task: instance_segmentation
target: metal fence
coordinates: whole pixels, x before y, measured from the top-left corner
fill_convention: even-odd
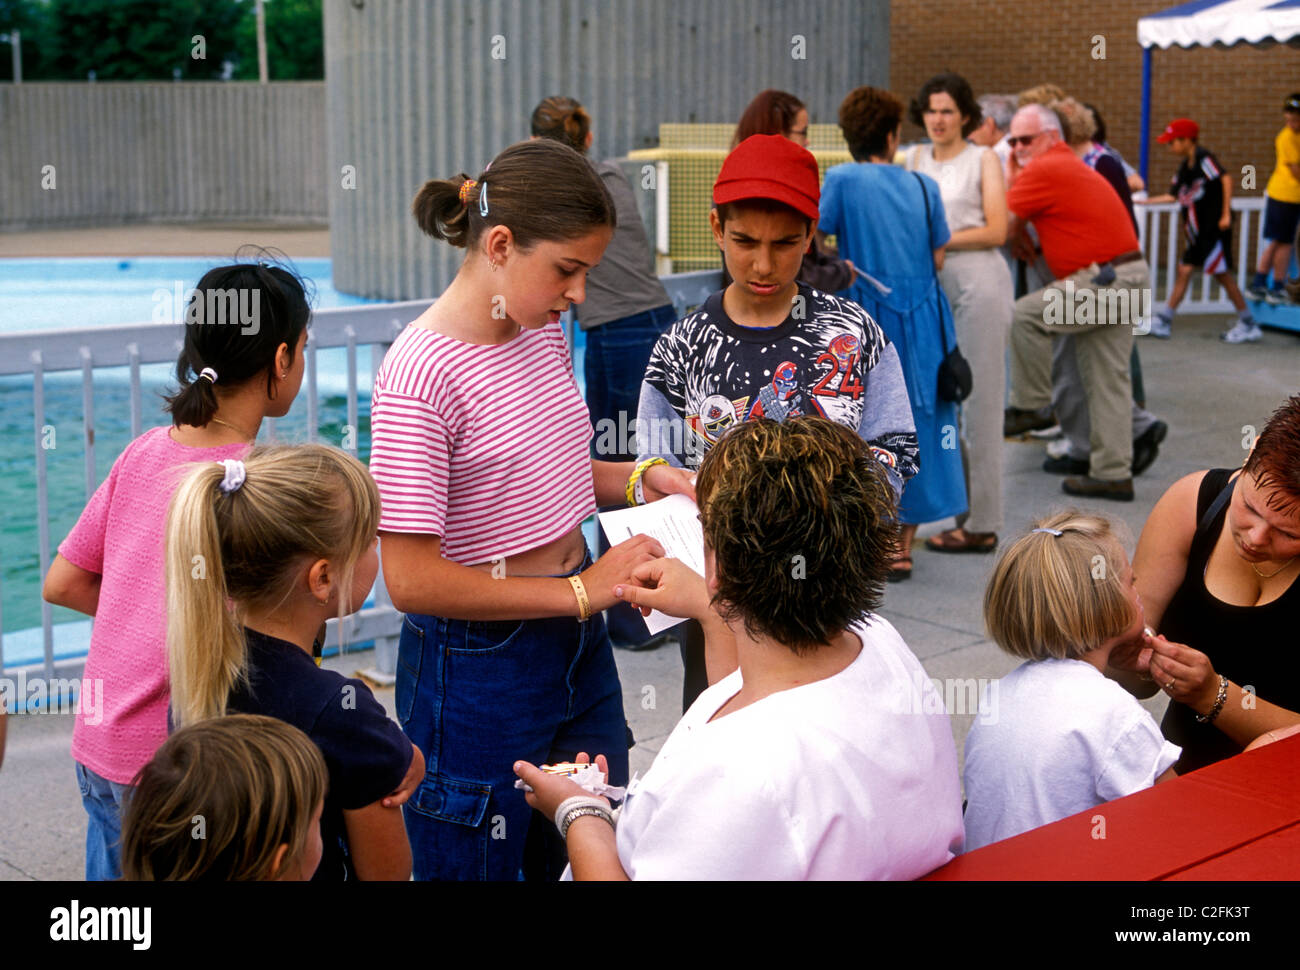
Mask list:
[[[269,220],[324,222],[328,214],[326,150],[325,82],[67,82],[0,85],[0,230],[96,225],[153,220]]]
[[[1165,301],[1176,277],[1179,260],[1184,245],[1179,228],[1179,207],[1175,202],[1134,206],[1138,216],[1140,249],[1146,254],[1152,277],[1152,305],[1157,305]],[[1231,210],[1239,215],[1239,221],[1234,230],[1237,251],[1235,255],[1237,283],[1244,290],[1254,267],[1254,257],[1262,246],[1261,240],[1264,199],[1260,197],[1239,198],[1232,199]],[[1231,313],[1235,309],[1218,283],[1200,271],[1193,273],[1184,301],[1179,308],[1179,314]]]
[[[0,376],[30,375],[32,382],[40,574],[46,575],[53,559],[49,517],[49,482],[46,464],[46,375],[73,370],[81,375],[85,494],[87,501],[96,489],[94,383],[97,369],[128,366],[131,437],[144,431],[140,370],[143,365],[175,362],[182,346],[183,324],[136,325],[0,334]],[[308,439],[315,441],[319,430],[318,351],[344,347],[347,359],[347,424],[355,430],[359,427],[358,370],[361,351],[368,349],[370,374],[376,373],[386,351],[403,327],[431,304],[430,299],[315,311],[306,352],[305,396]],[[374,604],[341,621],[330,620],[326,648],[374,642],[376,652],[373,673],[382,679],[394,673],[400,616],[390,603],[381,571],[374,588]],[[47,680],[80,678],[84,663],[83,658],[55,659],[52,605],[42,602],[43,661],[39,664],[17,665],[5,671],[3,635],[0,631],[0,670],[13,675],[42,676]],[[721,283],[719,270],[664,277],[664,285],[680,314],[697,305]],[[276,439],[274,418],[264,421],[266,439]],[[568,322],[572,344],[572,321]]]

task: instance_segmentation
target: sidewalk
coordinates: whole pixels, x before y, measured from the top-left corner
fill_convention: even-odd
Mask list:
[[[1023,533],[1033,518],[1073,504],[1125,523],[1135,542],[1149,511],[1166,488],[1183,475],[1209,467],[1236,467],[1244,460],[1243,427],[1261,429],[1274,408],[1300,389],[1300,338],[1268,329],[1261,343],[1227,347],[1216,338],[1232,322],[1223,317],[1179,318],[1172,341],[1139,338],[1149,406],[1171,429],[1154,466],[1136,481],[1136,502],[1072,502],[1060,489],[1060,478],[1039,470],[1044,454],[1042,443],[1005,442],[1007,527],[1003,539]],[[73,721],[65,715],[10,716],[8,748],[0,775],[0,879],[79,879],[82,873],[85,820],[68,753]],[[983,590],[995,556],[944,556],[919,547],[923,539],[948,525],[936,522],[920,531],[913,580],[889,587],[881,614],[899,630],[932,678],[960,680],[1001,677],[1018,664],[985,639],[981,615]],[[672,647],[646,653],[615,652],[624,689],[624,709],[638,743],[631,753],[632,769],[644,773],[680,715],[681,663]],[[959,756],[975,712],[953,710],[952,725]],[[370,664],[368,653],[333,658],[327,665],[349,674]],[[1158,720],[1166,702],[1162,695],[1145,703]],[[392,690],[377,695],[392,710]]]
[[[196,224],[144,224],[105,228],[52,230],[0,233],[0,257],[47,258],[87,257],[206,256],[230,257],[241,246],[249,243],[279,249],[291,258],[330,257],[329,232],[326,226],[265,223],[200,223]]]

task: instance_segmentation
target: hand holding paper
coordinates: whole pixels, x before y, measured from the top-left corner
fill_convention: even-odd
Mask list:
[[[697,586],[691,584],[685,574],[670,565],[660,566],[658,562],[639,564],[632,574],[639,579],[630,599],[627,595],[629,587],[624,585],[622,599],[652,607],[661,601],[675,609],[698,609],[702,597],[706,610],[708,597],[703,581],[704,567],[703,538],[696,503],[685,495],[677,494],[643,506],[602,513],[598,517],[612,546],[634,535],[646,535],[656,540],[669,560],[677,560],[695,573]],[[653,608],[646,616],[647,627],[653,635],[674,625],[690,613],[670,614]],[[652,603],[645,599],[634,599],[638,595],[646,597],[646,586],[652,578],[651,571],[641,578],[638,573],[656,566],[658,575],[672,582],[671,589],[651,590],[663,593]]]

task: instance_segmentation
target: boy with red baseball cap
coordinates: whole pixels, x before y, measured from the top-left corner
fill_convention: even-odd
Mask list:
[[[1173,317],[1184,296],[1193,271],[1199,268],[1219,281],[1238,313],[1238,322],[1220,338],[1229,343],[1254,342],[1260,339],[1261,331],[1248,308],[1232,271],[1231,252],[1231,212],[1232,182],[1212,152],[1198,145],[1199,127],[1192,119],[1180,118],[1172,120],[1157,139],[1183,160],[1171,181],[1170,194],[1147,198],[1146,203],[1178,201],[1182,208],[1182,226],[1188,244],[1182,255],[1166,307],[1155,313],[1150,330],[1151,336],[1170,338]]]
[[[755,135],[742,141],[726,158],[714,186],[710,223],[732,282],[662,334],[650,356],[638,408],[639,460],[661,459],[674,466],[697,468],[705,453],[731,426],[758,417],[782,421],[802,415],[825,417],[855,429],[883,466],[897,495],[918,467],[918,445],[899,356],[873,319],[859,305],[796,281],[819,219],[819,168],[811,152],[780,135]],[[702,639],[695,649],[683,648],[686,664],[685,707],[704,688]]]

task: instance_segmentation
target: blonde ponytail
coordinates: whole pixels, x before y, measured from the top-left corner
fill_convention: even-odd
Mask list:
[[[241,624],[234,612],[227,607],[228,594],[219,533],[214,506],[225,470],[217,462],[204,462],[185,478],[171,499],[166,532],[167,646],[174,720],[177,727],[222,714],[230,691],[246,677],[246,648]]]
[[[338,564],[339,616],[361,606],[346,602],[354,567],[376,536],[380,507],[378,490],[364,465],[343,451],[320,445],[256,447],[245,460],[244,484],[226,494],[220,487],[225,471],[220,463],[206,462],[193,467],[174,494],[168,513],[166,552],[168,618],[167,639],[173,719],[177,727],[226,713],[230,694],[247,678],[247,654],[242,621],[248,610],[275,611],[293,595],[305,563],[324,558]]]

